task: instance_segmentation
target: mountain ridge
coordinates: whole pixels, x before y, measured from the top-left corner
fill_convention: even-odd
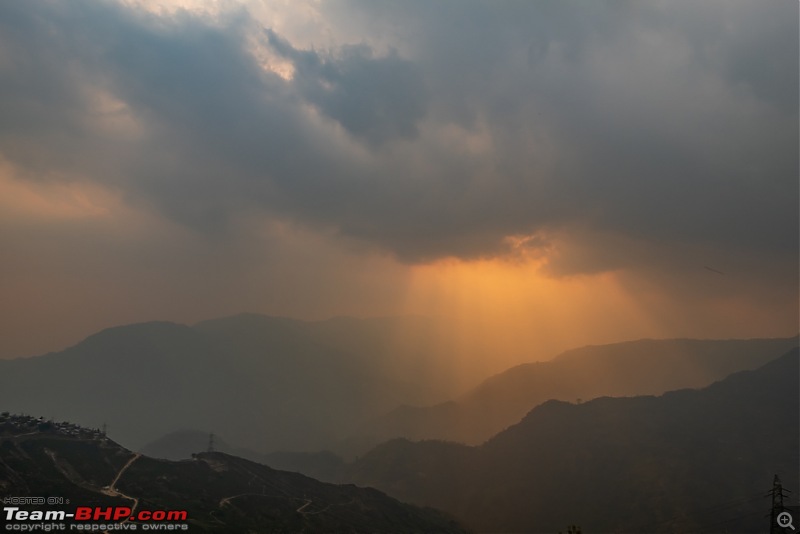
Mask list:
[[[592,345],[564,351],[550,360],[520,364],[488,378],[471,390],[458,398],[431,406],[402,406],[369,422],[359,433],[370,438],[365,442],[374,444],[396,437],[407,437],[413,439],[440,439],[477,445],[520,419],[534,406],[552,398],[571,401],[586,400],[605,395],[627,396],[662,393],[674,389],[705,386],[736,371],[755,368],[798,345],[798,337],[784,338],[756,338],[740,340],[646,339],[603,345]]]
[[[128,450],[96,431],[67,423],[58,423],[4,413],[0,417],[0,491],[18,497],[56,495],[69,499],[64,511],[74,512],[76,506],[127,507],[131,514],[143,510],[173,510],[186,512],[186,517],[177,522],[163,523],[170,530],[179,530],[184,523],[191,531],[245,534],[255,532],[466,532],[459,524],[441,512],[398,502],[375,489],[322,483],[300,474],[282,471],[219,452],[198,453],[189,460],[174,462],[153,459]],[[147,523],[136,521],[135,526]]]
[[[755,370],[741,371],[701,389],[686,389],[667,392],[658,396],[602,397],[581,404],[552,400],[534,407],[523,419],[481,445],[471,447],[447,442],[394,440],[374,449],[349,467],[345,480],[375,486],[398,498],[447,510],[477,531],[552,532],[574,523],[591,532],[715,532],[713,514],[705,514],[703,510],[730,504],[735,512],[718,519],[738,518],[735,527],[738,532],[758,532],[764,529],[764,516],[770,505],[764,497],[775,474],[780,474],[786,487],[796,491],[800,482],[800,403],[800,359],[797,348]]]
[[[403,382],[413,374],[409,369],[404,376],[394,376],[385,370],[379,353],[349,353],[312,337],[301,323],[250,314],[192,327],[163,321],[148,322],[105,329],[62,351],[34,357],[0,361],[0,405],[15,412],[41,413],[94,426],[107,422],[117,437],[135,448],[179,427],[213,428],[236,442],[259,450],[290,449],[315,449],[342,438],[350,427],[369,416],[378,414],[404,401],[437,397],[435,379],[424,376],[417,382]],[[255,429],[250,421],[261,419],[274,430]],[[229,417],[237,413],[237,422]]]

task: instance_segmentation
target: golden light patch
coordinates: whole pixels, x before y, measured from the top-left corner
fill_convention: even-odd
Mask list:
[[[499,259],[472,261],[450,260],[414,267],[407,294],[406,311],[442,318],[452,353],[467,359],[465,375],[476,375],[497,372],[519,363],[547,359],[565,349],[592,343],[614,342],[639,337],[659,337],[660,329],[652,319],[620,285],[614,272],[587,276],[559,278],[547,276],[540,270],[546,258],[521,260],[516,257],[512,259]]]

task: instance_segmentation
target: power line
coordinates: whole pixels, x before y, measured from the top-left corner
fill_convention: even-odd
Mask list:
[[[773,488],[767,495],[771,495],[772,503],[770,518],[770,534],[781,534],[785,532],[785,528],[781,527],[778,523],[777,519],[780,513],[784,512],[784,497],[788,497],[788,495],[783,495],[789,491],[784,489],[777,474],[775,474],[773,482]]]

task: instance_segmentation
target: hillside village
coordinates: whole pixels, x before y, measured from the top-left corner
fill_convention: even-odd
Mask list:
[[[0,437],[18,437],[22,435],[38,433],[46,433],[75,438],[100,440],[106,438],[105,432],[97,428],[88,428],[72,423],[63,421],[57,422],[47,419],[42,416],[38,417],[22,414],[12,414],[7,411],[0,413]]]

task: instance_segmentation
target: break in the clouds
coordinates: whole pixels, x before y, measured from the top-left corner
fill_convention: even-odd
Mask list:
[[[610,2],[340,1],[288,5],[221,3],[211,10],[144,8],[135,3],[78,0],[1,3],[0,14],[0,154],[7,179],[34,187],[78,187],[111,195],[121,213],[137,213],[171,222],[194,244],[239,243],[230,257],[237,262],[248,247],[244,220],[291,227],[356,255],[378,252],[411,266],[443,259],[534,258],[548,277],[624,271],[691,293],[708,291],[703,282],[674,283],[673,277],[711,267],[751,280],[744,293],[796,291],[798,227],[798,4],[790,1]],[[7,245],[47,234],[45,222],[4,233]],[[142,257],[165,253],[142,236],[136,246]],[[76,229],[75,242],[91,242],[92,232]],[[180,246],[169,246],[167,255],[180,255]]]

